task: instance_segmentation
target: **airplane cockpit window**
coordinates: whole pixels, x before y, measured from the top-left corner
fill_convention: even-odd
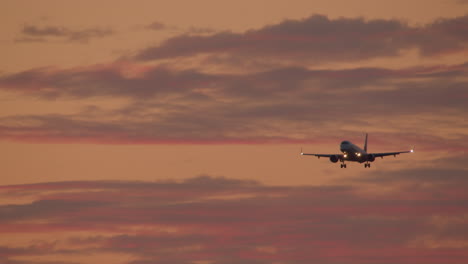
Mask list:
[[[347,145],[351,143],[348,141],[344,141],[340,144],[345,145]]]

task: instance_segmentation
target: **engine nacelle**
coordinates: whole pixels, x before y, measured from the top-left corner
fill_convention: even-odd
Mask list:
[[[330,160],[333,164],[334,163],[338,162],[339,158],[337,155],[332,155],[334,156],[330,156]]]
[[[371,154],[368,154],[367,157],[367,161],[371,162],[375,161],[375,156]]]

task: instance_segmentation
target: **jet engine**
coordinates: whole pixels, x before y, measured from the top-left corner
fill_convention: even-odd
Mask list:
[[[367,161],[371,162],[375,161],[375,156],[371,154],[368,154],[367,157]]]
[[[332,155],[334,156],[330,156],[330,161],[334,163],[338,162],[339,158],[337,155]]]

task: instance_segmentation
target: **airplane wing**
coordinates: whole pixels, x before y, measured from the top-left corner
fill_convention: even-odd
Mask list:
[[[319,158],[322,157],[334,157],[343,158],[343,154],[319,154],[305,153],[301,152],[301,155],[306,155],[315,156]]]
[[[386,156],[394,156],[404,153],[410,153],[414,152],[414,149],[412,149],[408,151],[394,152],[377,153],[369,153],[369,154],[374,156],[375,157],[380,157],[382,158]]]

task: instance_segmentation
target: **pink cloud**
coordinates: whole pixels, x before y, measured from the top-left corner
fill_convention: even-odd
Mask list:
[[[411,246],[411,242],[421,237],[430,236],[446,239],[461,240],[468,224],[465,213],[467,195],[455,197],[443,194],[454,186],[467,186],[467,181],[453,174],[445,177],[448,186],[433,184],[415,192],[416,197],[407,197],[401,182],[417,182],[417,176],[404,178],[405,173],[393,172],[394,178],[384,185],[396,187],[394,193],[374,197],[364,192],[366,187],[353,187],[349,185],[335,186],[271,187],[254,182],[220,178],[200,177],[181,182],[93,182],[49,183],[19,186],[2,186],[0,192],[35,193],[38,200],[30,204],[0,206],[0,232],[7,236],[19,234],[29,234],[33,245],[35,235],[48,234],[52,237],[60,235],[55,241],[61,248],[36,246],[32,248],[7,247],[9,253],[2,256],[7,260],[26,255],[73,254],[89,252],[130,253],[142,262],[166,259],[189,262],[206,260],[221,264],[229,260],[235,263],[260,263],[276,261],[304,263],[316,262],[387,263],[458,263],[468,260],[468,255],[464,247],[436,248]],[[449,225],[432,225],[434,215],[455,222],[459,233],[455,236]],[[366,181],[378,183],[385,175],[374,178],[370,173]],[[429,175],[427,180],[436,183],[440,179]],[[235,199],[234,194],[250,194]],[[59,234],[70,234],[67,238]]]

